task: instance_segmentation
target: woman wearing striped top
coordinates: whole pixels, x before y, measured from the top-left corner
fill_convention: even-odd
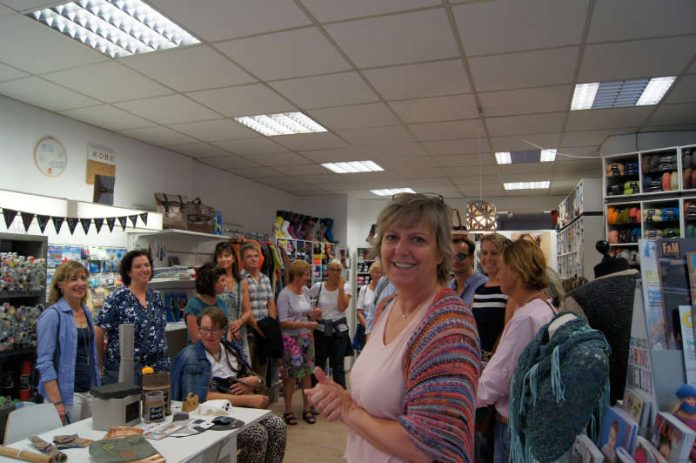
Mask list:
[[[441,197],[418,194],[398,194],[378,216],[375,250],[379,252],[385,274],[396,289],[396,294],[382,302],[377,310],[371,335],[352,369],[350,393],[328,379],[319,368],[314,370],[319,383],[306,393],[310,400],[329,421],[340,420],[349,427],[345,457],[348,462],[473,462],[473,434],[474,400],[480,365],[477,333],[470,310],[454,292],[446,286],[452,252],[449,225],[449,209]]]

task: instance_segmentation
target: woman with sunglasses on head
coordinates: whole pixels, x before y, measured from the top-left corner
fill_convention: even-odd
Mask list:
[[[494,405],[497,413],[494,434],[494,463],[509,462],[510,444],[510,435],[507,423],[509,412],[509,398],[511,379],[519,357],[526,347],[535,337],[540,328],[551,321],[556,314],[551,299],[546,292],[549,282],[545,265],[545,258],[539,246],[526,240],[519,240],[505,247],[498,275],[500,286],[503,292],[519,303],[512,317],[504,329],[496,351],[482,372],[477,393],[477,407]]]
[[[473,462],[474,405],[480,364],[477,332],[470,310],[447,285],[452,257],[450,226],[450,209],[441,198],[419,194],[398,194],[378,216],[373,253],[379,254],[385,273],[397,292],[380,303],[372,330],[364,349],[352,368],[350,393],[326,378],[319,368],[314,369],[320,384],[306,392],[310,400],[329,421],[340,420],[350,428],[345,456],[348,463],[367,462]]]

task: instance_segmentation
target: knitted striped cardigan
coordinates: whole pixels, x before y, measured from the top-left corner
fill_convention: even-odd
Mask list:
[[[406,390],[403,414],[399,417],[399,421],[408,437],[416,447],[435,461],[473,463],[474,423],[476,391],[480,370],[480,355],[478,334],[472,312],[450,288],[443,288],[437,294],[423,319],[409,339],[403,361],[404,369],[403,374]],[[380,315],[393,296],[384,299],[378,308],[375,317]]]

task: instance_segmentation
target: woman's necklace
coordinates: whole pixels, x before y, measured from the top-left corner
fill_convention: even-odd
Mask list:
[[[420,301],[418,303],[414,308],[414,309],[410,311],[405,313],[400,300],[398,300],[398,295],[396,296],[399,310],[398,316],[403,320],[408,318],[415,313],[419,312],[422,308],[424,304],[428,302],[431,298],[435,291],[432,291]]]

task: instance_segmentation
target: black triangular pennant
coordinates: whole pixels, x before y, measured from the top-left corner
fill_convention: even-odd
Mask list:
[[[33,220],[35,216],[35,214],[24,212],[21,213],[21,218],[26,232],[30,231],[29,230],[30,225]]]
[[[67,221],[71,236],[73,234],[76,227],[80,219],[76,218],[69,217],[66,219]]]
[[[127,216],[122,216],[124,217],[119,217],[117,218],[120,225],[121,225],[123,230],[125,231],[127,226]]]
[[[132,224],[133,228],[135,228],[137,227],[137,223],[138,215],[136,214],[137,215],[132,215],[128,216]]]
[[[16,216],[18,212],[18,211],[10,209],[4,208],[3,209],[3,214],[6,226],[9,229]]]
[[[40,215],[37,214],[36,216],[39,227],[41,232],[44,233],[44,231],[50,219],[50,216]]]
[[[146,212],[139,214],[139,216],[141,219],[144,225],[147,225],[148,213],[149,212]]]
[[[86,235],[87,233],[88,235],[89,227],[90,229],[92,219],[90,218],[80,218],[79,220]]]
[[[65,218],[61,217],[51,217],[51,218],[53,222],[56,233],[60,233],[60,230],[65,220]]]
[[[109,229],[110,232],[113,232],[114,227],[116,219],[115,217],[109,217],[107,218],[106,219],[107,225]]]
[[[94,218],[93,220],[96,230],[97,233],[99,233],[104,223],[104,218]]]

